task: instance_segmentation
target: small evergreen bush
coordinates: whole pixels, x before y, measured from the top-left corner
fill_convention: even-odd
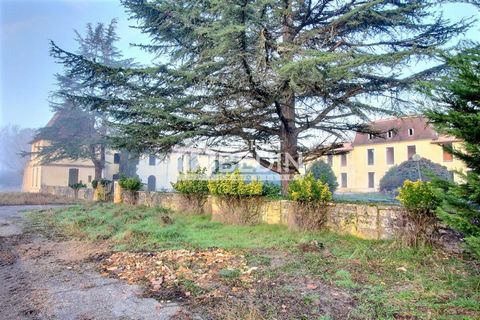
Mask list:
[[[85,184],[80,181],[80,182],[69,185],[69,187],[73,189],[74,193],[74,196],[75,200],[78,199],[79,190],[87,187]]]
[[[405,208],[407,223],[407,227],[406,232],[402,235],[402,239],[406,244],[416,246],[420,244],[432,242],[434,236],[437,230],[437,219],[435,211],[437,207],[441,204],[441,198],[430,182],[420,181],[414,181],[406,180],[400,190],[397,198]]]
[[[81,182],[77,183],[76,183],[69,185],[69,187],[75,190],[79,190],[80,189],[88,187],[86,186],[87,185]]]
[[[401,188],[405,180],[415,181],[419,180],[418,165],[420,168],[420,173],[423,181],[429,181],[433,178],[437,177],[446,180],[451,180],[451,174],[446,167],[433,162],[427,159],[423,158],[417,163],[416,161],[410,160],[404,162],[397,166],[391,167],[381,179],[380,182],[380,190],[386,192],[396,192],[398,188]]]
[[[278,198],[280,195],[281,191],[281,187],[277,184],[270,182],[266,182],[268,183],[263,183],[262,190],[262,195],[269,198]]]
[[[189,171],[186,173],[181,173],[176,183],[172,183],[172,187],[185,198],[186,201],[181,206],[184,211],[196,213],[202,213],[204,212],[203,208],[206,201],[207,197],[209,191],[207,178],[205,173],[206,169],[199,168],[194,171]]]
[[[128,198],[124,199],[126,203],[130,204],[134,204],[136,203],[138,191],[142,189],[143,185],[140,179],[133,177],[128,178],[126,177],[121,177],[119,180],[119,186],[128,192]]]
[[[321,160],[317,161],[315,161],[310,168],[308,172],[313,174],[314,178],[323,182],[324,183],[328,184],[329,188],[332,193],[335,192],[338,187],[338,184],[337,179],[330,165]]]
[[[234,172],[223,175],[218,175],[207,183],[210,194],[216,195],[224,213],[218,216],[221,222],[232,224],[252,225],[260,222],[262,204],[264,200],[262,196],[263,189],[263,185],[261,181],[254,180],[247,183],[241,175],[237,168]]]
[[[304,177],[298,177],[289,183],[289,198],[295,202],[295,208],[293,218],[289,225],[295,228],[299,228],[303,230],[316,230],[324,228],[327,221],[328,206],[328,202],[332,200],[332,195],[328,184],[314,178],[313,174],[310,172]]]
[[[126,178],[128,177],[123,177],[119,179],[119,184],[123,189],[134,192],[138,191],[142,189],[143,185],[140,179],[139,179],[135,177]]]
[[[209,193],[208,185],[208,181],[205,174],[206,170],[205,168],[199,168],[194,171],[189,171],[186,173],[181,173],[176,183],[172,183],[172,187],[178,192],[184,194],[198,194],[205,195]]]
[[[298,177],[290,182],[289,189],[289,195],[291,200],[300,202],[323,203],[327,202],[332,200],[332,192],[331,192],[328,184],[314,178],[314,175],[310,172],[304,177]]]
[[[237,168],[234,172],[223,175],[219,175],[213,179],[208,182],[208,187],[210,194],[219,196],[242,197],[254,196],[258,196],[262,195],[263,189],[263,185],[261,181],[253,180],[247,183],[242,177],[239,170]]]
[[[112,181],[107,179],[101,179],[99,180],[94,180],[91,182],[93,190],[94,189],[98,189],[96,188],[100,185],[104,187],[106,187],[111,184]]]

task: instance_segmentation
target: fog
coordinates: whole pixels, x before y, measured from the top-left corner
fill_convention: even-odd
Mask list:
[[[32,141],[35,130],[31,128],[23,128],[13,125],[5,125],[0,128],[0,191],[19,191],[21,190],[24,167],[29,157],[25,153],[30,151],[30,142]]]

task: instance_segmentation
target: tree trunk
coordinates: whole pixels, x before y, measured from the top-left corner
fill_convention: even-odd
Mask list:
[[[287,196],[289,183],[294,174],[298,173],[298,145],[295,121],[295,93],[290,87],[288,79],[283,85],[282,89],[282,97],[277,110],[280,118],[280,164],[282,184],[282,195]],[[282,39],[286,49],[294,41],[294,34],[290,0],[285,0],[285,10],[283,22],[283,30]],[[288,61],[293,59],[292,53],[288,50],[281,54],[284,60]]]
[[[99,148],[100,148],[100,153],[98,156],[100,157],[94,157],[96,158],[92,160],[95,168],[95,177],[94,179],[98,181],[102,179],[102,172],[105,166],[105,154],[106,150],[105,145],[101,144]]]
[[[295,128],[295,101],[294,94],[290,89],[286,89],[284,93],[286,96],[284,101],[280,106],[283,121],[281,121],[280,134],[280,161],[281,175],[282,195],[287,196],[289,183],[294,174],[298,173],[298,157],[297,134]]]
[[[102,169],[103,171],[102,167],[99,162],[95,162],[95,175],[94,179],[97,181],[101,180],[102,178]]]

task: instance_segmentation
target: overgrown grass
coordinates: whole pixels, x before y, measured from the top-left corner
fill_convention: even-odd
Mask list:
[[[0,205],[35,205],[58,204],[70,204],[81,201],[76,201],[72,198],[60,196],[44,193],[38,193],[16,192],[0,192]]]
[[[92,241],[102,239],[111,241],[117,250],[151,250],[171,248],[201,248],[216,247],[242,251],[249,264],[263,267],[261,276],[275,282],[279,279],[294,279],[307,277],[314,281],[319,281],[348,292],[356,300],[356,305],[350,316],[355,319],[480,319],[480,275],[478,263],[458,256],[447,254],[429,247],[415,248],[401,248],[395,242],[362,240],[351,236],[340,236],[329,232],[317,233],[290,232],[284,226],[272,225],[244,226],[229,226],[211,221],[208,215],[187,215],[177,214],[165,209],[104,204],[79,206],[30,215],[33,220],[59,229],[71,236]],[[318,251],[303,252],[300,245],[313,239],[322,245]],[[281,265],[271,264],[271,253],[287,257]],[[304,295],[302,300],[308,308],[316,300],[313,295]],[[275,294],[282,295],[281,288],[274,288]],[[226,271],[224,276],[227,280],[233,271]],[[291,282],[292,290],[296,290],[297,283]]]
[[[109,204],[74,206],[45,213],[31,215],[32,219],[55,226],[70,236],[91,241],[98,240],[110,240],[120,250],[130,249],[137,250],[145,250],[175,248],[205,248],[216,247],[228,249],[263,248],[284,248],[312,238],[313,234],[297,232],[289,232],[286,227],[278,225],[236,226],[230,225],[224,225],[218,222],[210,222],[210,215],[188,215],[178,214],[166,209],[129,206],[124,205],[120,206]]]

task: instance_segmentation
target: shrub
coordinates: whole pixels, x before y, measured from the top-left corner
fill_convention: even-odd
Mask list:
[[[111,184],[112,181],[107,179],[101,179],[99,180],[94,180],[91,182],[93,190],[94,189],[98,189],[96,188],[100,185],[104,187],[104,188]]]
[[[312,173],[310,172],[304,178],[298,177],[290,182],[289,189],[289,194],[290,198],[294,201],[303,202],[320,203],[324,203],[332,200],[332,194],[329,188],[329,185],[319,180],[315,179]]]
[[[122,177],[119,181],[119,185],[124,189],[126,190],[135,192],[141,190],[143,186],[143,185],[140,179],[133,177],[129,178],[125,177]]]
[[[78,199],[78,194],[80,189],[88,187],[80,181],[80,182],[69,185],[69,187],[73,189],[74,193],[74,198],[77,199]]]
[[[223,211],[221,215],[213,216],[224,223],[237,224],[254,224],[259,222],[260,220],[263,201],[261,197],[263,189],[262,182],[254,180],[250,182],[245,182],[238,169],[231,173],[217,176],[208,182],[208,187],[210,194],[217,196]]]
[[[99,201],[108,201],[111,196],[111,180],[103,179],[99,179],[101,180],[93,180],[91,183],[94,190],[94,200]]]
[[[276,198],[280,196],[281,188],[279,185],[271,182],[266,182],[268,183],[264,183],[262,187],[262,195],[269,198]]]
[[[219,175],[215,178],[208,182],[208,187],[210,194],[220,196],[239,197],[254,196],[258,196],[262,195],[263,185],[261,181],[253,180],[250,182],[245,182],[241,175],[239,170],[237,168],[234,172],[223,175]]]
[[[330,165],[321,160],[320,160],[313,163],[308,172],[313,174],[314,178],[323,182],[324,183],[328,184],[329,188],[332,193],[338,188],[338,184],[337,179]]]
[[[447,168],[431,161],[423,158],[417,163],[416,161],[410,160],[404,162],[397,166],[391,167],[382,178],[380,181],[380,190],[386,192],[394,192],[403,185],[405,180],[415,181],[419,180],[418,166],[419,167],[422,180],[426,181],[430,181],[434,176],[446,180],[451,180],[451,175]]]
[[[127,191],[128,191],[128,197],[125,202],[129,204],[135,204],[135,203],[137,199],[137,192],[142,189],[143,185],[140,179],[133,177],[128,178],[126,177],[122,177],[119,179],[119,183],[120,187]]]
[[[172,183],[172,187],[178,192],[184,194],[197,194],[206,195],[209,191],[208,186],[208,182],[205,173],[206,169],[199,168],[194,171],[189,171],[185,174],[181,173],[176,183]]]
[[[325,225],[327,220],[328,202],[332,200],[332,194],[329,188],[328,184],[314,178],[313,173],[309,173],[304,177],[298,177],[289,183],[289,196],[296,203],[294,212],[293,219],[289,224],[294,227],[309,230],[313,230],[322,229]]]
[[[441,198],[430,182],[420,181],[413,182],[407,179],[400,190],[397,198],[405,208],[407,221],[406,230],[402,236],[403,240],[409,245],[417,246],[419,244],[427,242],[432,242],[434,236],[437,230],[437,219],[435,211],[441,202]]]
[[[209,190],[208,187],[208,183],[205,173],[206,169],[199,168],[194,171],[189,171],[185,174],[181,173],[176,183],[172,183],[172,187],[184,197],[186,201],[181,206],[183,210],[195,213],[203,213],[203,208],[206,201]]]
[[[69,185],[69,187],[75,190],[79,190],[80,189],[88,187],[85,185],[87,184],[85,184],[81,182],[77,183]]]

